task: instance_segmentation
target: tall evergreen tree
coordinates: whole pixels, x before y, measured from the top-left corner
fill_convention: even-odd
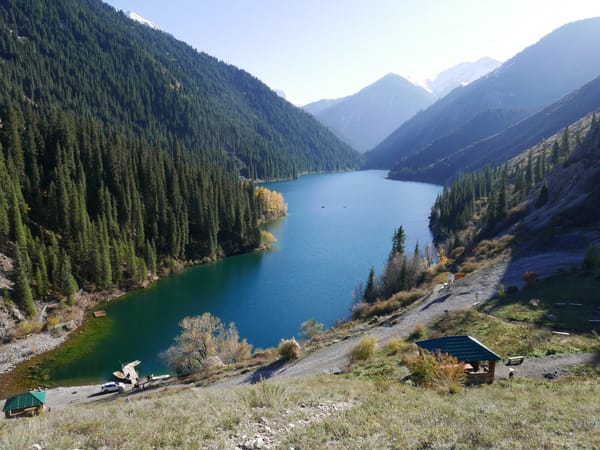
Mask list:
[[[363,300],[368,303],[374,302],[377,298],[376,276],[374,267],[372,266],[369,273],[363,296]]]
[[[393,235],[392,242],[392,249],[389,258],[391,258],[397,254],[403,254],[405,251],[405,241],[406,237],[405,232],[402,225],[397,229],[395,230]]]
[[[15,249],[14,288],[15,301],[24,312],[30,317],[35,314],[35,309],[32,291],[29,283],[30,277],[28,270],[25,251],[17,244]]]

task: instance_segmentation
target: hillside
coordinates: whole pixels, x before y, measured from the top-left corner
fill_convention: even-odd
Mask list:
[[[82,309],[115,291],[140,287],[187,264],[211,261],[224,256],[252,251],[262,246],[260,225],[271,217],[266,201],[246,178],[286,178],[313,171],[357,168],[360,156],[307,114],[288,103],[249,74],[196,51],[163,32],[137,22],[97,0],[20,1],[2,0],[0,4],[0,211],[0,253],[12,260],[12,272],[2,270],[13,288],[3,290],[0,306],[19,325],[2,327],[1,339],[9,339],[67,322],[79,323]]]
[[[391,132],[416,113],[430,105],[436,99],[431,93],[398,75],[388,74],[379,80],[350,96],[334,100],[322,100],[303,107],[342,139],[361,152],[372,148],[380,142]]]
[[[122,394],[98,395],[99,386],[53,389],[46,394],[51,411],[29,420],[1,421],[0,436],[0,445],[7,448],[24,448],[38,444],[47,448],[157,446],[235,448],[390,448],[446,447],[449,443],[470,448],[475,443],[486,448],[524,447],[539,448],[549,444],[568,447],[573,442],[593,448],[598,442],[595,426],[572,427],[573,421],[584,423],[594,416],[598,400],[598,378],[594,376],[595,354],[580,351],[598,348],[595,336],[561,336],[514,321],[502,321],[474,310],[471,306],[481,281],[487,281],[490,294],[496,287],[504,265],[500,264],[457,282],[446,291],[436,291],[429,297],[414,305],[406,316],[397,314],[381,317],[378,325],[364,325],[362,332],[293,362],[279,361],[236,378],[210,386],[189,379],[182,384],[138,392],[129,390]],[[430,385],[415,385],[407,366],[417,353],[413,338],[398,338],[414,332],[425,315],[433,319],[423,331],[427,337],[467,331],[503,355],[526,354],[525,363],[516,367],[516,376],[507,380],[510,367],[498,363],[496,383],[465,388],[450,378],[440,379]],[[379,338],[380,346],[363,359],[351,359],[350,354],[363,338],[374,335]],[[334,354],[334,359],[312,367],[312,376],[299,371],[325,354]],[[544,420],[539,419],[539,409],[531,405],[544,405]],[[502,336],[498,341],[490,342],[490,336]],[[547,352],[548,356],[534,357]]]
[[[407,158],[399,168],[393,169],[390,173],[390,179],[414,179],[444,184],[451,180],[453,176],[461,172],[468,172],[480,169],[488,165],[498,164],[509,160],[535,144],[553,135],[563,128],[594,111],[600,111],[600,76],[585,85],[538,112],[507,128],[514,114],[508,111],[508,118],[496,117],[507,112],[506,110],[497,110],[484,113],[456,132],[435,142],[416,155]],[[447,147],[459,148],[453,153],[447,154]],[[490,120],[480,120],[490,116]],[[491,129],[485,126],[491,123]],[[478,140],[474,143],[468,142]],[[496,128],[506,128],[501,130]]]
[[[488,110],[504,110],[497,125],[489,128],[493,132],[500,131],[502,127],[510,125],[521,119],[524,114],[530,114],[551,103],[600,75],[600,61],[589,56],[600,51],[600,19],[596,18],[572,23],[559,28],[506,62],[498,69],[465,87],[457,89],[405,123],[367,155],[367,167],[404,170],[404,159],[416,155],[435,142],[448,136]],[[457,144],[446,148],[444,156],[449,155],[463,147],[468,140],[458,139]],[[512,111],[516,111],[511,120],[505,121]],[[474,134],[471,141],[481,139],[480,135]]]
[[[581,143],[564,163],[549,173],[544,181],[548,190],[548,200],[544,204],[530,212],[522,221],[522,227],[533,236],[541,232],[554,230],[553,234],[558,235],[555,229],[559,228],[567,232],[574,229],[594,231],[597,233],[600,226],[600,212],[598,208],[600,204],[600,124],[595,123]]]
[[[14,101],[29,102],[43,109],[57,108],[88,118],[95,118],[128,135],[142,136],[149,142],[170,145],[176,140],[199,155],[220,161],[250,178],[288,178],[307,172],[357,168],[360,156],[340,141],[310,116],[277,96],[275,92],[247,73],[196,50],[165,33],[135,22],[99,0],[39,0],[28,2],[1,0],[0,8],[0,58],[6,63],[0,65],[0,86],[3,93]]]

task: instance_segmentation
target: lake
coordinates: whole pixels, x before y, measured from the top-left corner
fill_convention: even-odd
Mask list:
[[[288,216],[267,226],[278,241],[271,252],[231,257],[211,264],[188,269],[172,277],[160,280],[147,289],[131,293],[102,307],[108,312],[108,317],[91,321],[65,348],[54,354],[47,364],[48,375],[52,383],[81,382],[108,378],[114,370],[120,369],[120,363],[138,359],[142,360],[141,373],[160,373],[167,370],[157,355],[169,346],[179,331],[178,322],[184,317],[209,312],[227,322],[234,321],[241,336],[256,348],[274,346],[283,338],[298,336],[300,323],[313,317],[328,327],[349,316],[353,301],[352,294],[358,283],[366,281],[371,265],[380,273],[390,250],[393,231],[402,224],[406,233],[406,249],[411,252],[418,240],[421,248],[432,239],[427,226],[430,209],[442,187],[430,184],[385,180],[386,171],[362,171],[349,173],[307,175],[293,181],[270,183],[265,185],[282,193],[288,205]]]

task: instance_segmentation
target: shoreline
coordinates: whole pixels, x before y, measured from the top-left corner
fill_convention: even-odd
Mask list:
[[[0,344],[0,379],[6,380],[11,378],[18,367],[45,353],[56,350],[67,341],[70,336],[81,330],[86,321],[92,318],[91,313],[98,305],[115,300],[127,294],[150,288],[158,281],[178,274],[189,268],[197,267],[216,262],[229,257],[241,255],[236,253],[230,255],[191,261],[181,261],[177,263],[173,271],[163,271],[160,276],[155,276],[150,283],[127,290],[121,289],[115,289],[99,292],[87,292],[81,291],[76,295],[78,307],[72,312],[76,317],[71,320],[72,325],[68,327],[63,327],[64,323],[58,329],[46,330],[36,333],[30,333],[24,337],[18,337],[11,341]],[[260,253],[269,251],[273,245],[262,243],[261,245],[245,253]],[[4,386],[0,386],[0,392],[5,395]],[[15,321],[14,329],[18,325]]]

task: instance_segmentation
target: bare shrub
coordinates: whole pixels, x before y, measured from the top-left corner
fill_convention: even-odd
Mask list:
[[[184,318],[179,325],[182,329],[181,334],[175,338],[175,343],[160,355],[178,375],[188,375],[209,369],[215,359],[212,357],[217,357],[227,364],[236,361],[244,354],[249,354],[249,346],[245,340],[240,343],[237,329],[232,322],[226,328],[219,318],[212,316],[209,312],[199,316]]]
[[[364,303],[360,302],[362,303],[355,303],[352,307],[352,317],[355,318],[364,318],[368,316],[369,306],[368,304]]]
[[[374,355],[378,347],[377,339],[373,336],[364,336],[360,341],[358,345],[352,349],[351,353],[351,357],[353,361],[365,361],[371,359]]]
[[[299,357],[300,349],[300,345],[296,340],[292,338],[293,339],[282,339],[278,347],[278,353],[281,359],[286,360],[294,360]]]
[[[423,323],[419,322],[417,323],[416,323],[414,328],[410,335],[408,336],[412,339],[417,339],[423,337],[424,332],[425,330],[425,326]]]
[[[319,322],[314,318],[310,318],[301,324],[300,328],[301,330],[301,340],[308,340],[322,333],[324,328],[324,324]]]

